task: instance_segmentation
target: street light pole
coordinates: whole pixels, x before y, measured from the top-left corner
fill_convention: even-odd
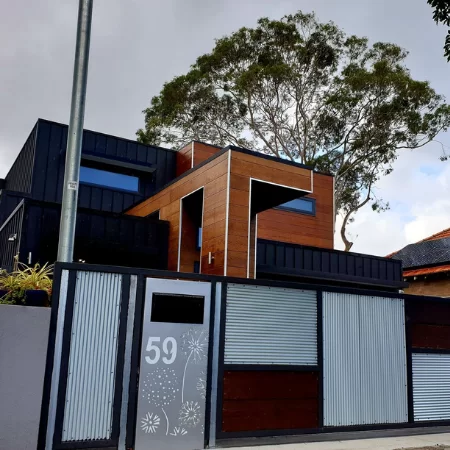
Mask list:
[[[72,92],[71,107],[66,156],[60,228],[57,260],[63,262],[72,262],[73,256],[78,194],[82,139],[84,120],[90,42],[93,0],[79,0],[78,20]]]

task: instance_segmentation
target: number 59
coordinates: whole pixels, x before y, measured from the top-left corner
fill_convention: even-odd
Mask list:
[[[162,350],[165,355],[170,355],[170,357],[163,356],[162,360],[165,364],[170,365],[175,361],[177,353],[177,343],[174,337],[167,337],[162,344]],[[157,364],[161,356],[161,351],[159,347],[155,344],[160,342],[161,338],[159,337],[149,337],[146,349],[147,352],[154,352],[154,357],[146,356],[145,361],[149,364]],[[170,348],[168,347],[170,342]]]

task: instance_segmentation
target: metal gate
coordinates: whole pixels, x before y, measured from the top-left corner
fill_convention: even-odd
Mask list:
[[[413,382],[414,417],[414,421],[446,420],[450,419],[450,354],[424,353],[412,353],[412,360]]]
[[[204,448],[204,434],[207,372],[209,347],[209,327],[211,292],[211,283],[156,279],[147,279],[142,331],[139,390],[136,426],[135,450],[146,450],[150,448],[161,450],[190,450]]]
[[[227,284],[227,300],[225,346],[224,364],[252,364],[317,365],[317,298],[316,291],[241,284]]]

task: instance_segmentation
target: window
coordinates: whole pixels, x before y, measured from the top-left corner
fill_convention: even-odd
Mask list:
[[[80,182],[82,182],[111,188],[137,192],[139,191],[139,179],[138,177],[93,168],[82,166],[80,168]]]
[[[315,215],[315,200],[310,198],[300,198],[290,201],[278,206],[278,208],[310,215]]]
[[[196,246],[197,250],[200,250],[202,246],[202,228],[198,228],[197,235],[197,239]]]
[[[182,295],[176,294],[154,293],[152,298],[151,321],[154,322],[177,323],[199,324],[203,324],[205,300],[203,296]]]

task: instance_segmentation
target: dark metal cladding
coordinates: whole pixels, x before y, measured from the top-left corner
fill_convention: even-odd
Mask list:
[[[318,248],[259,239],[257,247],[257,268],[258,278],[260,274],[273,275],[285,275],[306,277],[329,280],[339,282],[352,282],[356,283],[383,286],[393,288],[400,288],[407,285],[402,280],[402,261],[374,256],[352,253],[329,249]]]
[[[104,158],[104,162],[100,163],[86,162],[91,167],[109,170],[108,161],[116,168],[122,163],[135,165],[135,169],[126,169],[130,174],[138,175],[140,180],[140,186],[138,194],[111,188],[80,183],[79,196],[79,207],[119,213],[123,211],[139,201],[148,197],[175,177],[176,152],[168,149],[144,145],[133,141],[87,130],[83,132],[82,155]],[[61,203],[62,197],[68,126],[40,119],[37,125],[36,154],[31,193],[31,197],[35,200]],[[153,173],[145,172],[148,168],[156,169]],[[141,172],[138,167],[143,167]]]
[[[77,219],[74,260],[90,263],[113,264],[122,266],[167,269],[168,223],[163,221],[140,218],[98,211],[87,210],[80,208],[77,214]],[[60,217],[60,205],[24,200],[23,222],[14,220],[18,225],[14,227],[14,232],[21,236],[20,261],[27,262],[30,256],[32,264],[38,263],[43,264],[47,262],[52,263],[56,260]],[[7,240],[1,235],[1,246]],[[9,253],[8,266],[12,264]]]
[[[36,124],[33,129],[6,177],[6,190],[15,191],[25,193],[31,193],[34,161],[37,135],[38,124]]]

